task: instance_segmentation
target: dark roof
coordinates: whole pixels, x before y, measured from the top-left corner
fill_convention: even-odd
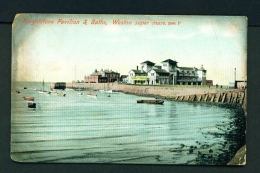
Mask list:
[[[152,66],[156,64],[152,62],[147,60],[147,61],[141,63],[139,64],[143,64],[152,65]]]
[[[104,70],[103,72],[108,73],[119,73],[111,70],[106,70],[108,69]]]
[[[96,76],[101,74],[99,72],[95,72],[95,71],[89,75],[92,76]]]
[[[199,70],[202,71],[207,71],[203,68],[203,64]]]
[[[162,68],[160,67],[162,66],[158,65],[153,66],[157,68],[160,69]]]
[[[184,70],[192,70],[190,71],[194,70],[194,67],[178,67],[179,69]],[[195,70],[198,70],[196,67]]]
[[[141,70],[137,70],[133,69],[130,71],[134,71],[135,74],[146,74],[143,70],[143,73]]]
[[[95,70],[94,72],[89,75],[92,76],[101,75],[101,71],[99,71]],[[120,74],[117,72],[115,72],[111,70],[109,71],[110,70],[105,70],[102,72],[107,73],[115,73]]]
[[[168,62],[170,64],[175,64],[179,62],[169,59],[166,60],[161,62]]]
[[[128,75],[121,75],[121,77],[128,77]]]
[[[169,74],[170,73],[163,69],[153,69],[156,73],[161,74],[167,74],[165,73]]]

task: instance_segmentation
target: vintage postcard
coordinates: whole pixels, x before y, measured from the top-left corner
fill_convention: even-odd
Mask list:
[[[11,100],[11,147],[10,151],[11,159],[18,162],[67,163],[160,164],[183,165],[246,165],[246,136],[247,46],[247,18],[243,16],[190,16],[156,15],[102,15],[80,14],[16,14],[12,28],[12,77]]]

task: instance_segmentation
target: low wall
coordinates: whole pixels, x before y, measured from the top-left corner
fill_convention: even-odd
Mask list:
[[[178,86],[179,87],[169,86],[171,87],[158,86],[152,85],[154,86],[126,85],[122,84],[106,83],[66,83],[66,87],[69,88],[77,88],[93,90],[105,90],[103,89],[109,90],[113,90],[122,92],[127,93],[140,95],[155,96],[169,97],[182,96],[196,94],[201,94],[216,93],[223,92],[234,91],[234,89],[225,89],[217,88],[219,89],[213,88],[186,88]],[[54,84],[53,82],[52,87],[53,89]]]
[[[214,88],[197,88],[195,85],[194,88],[190,87],[186,88],[185,86],[181,87],[182,86],[151,86],[129,85],[110,83],[66,83],[66,88],[77,88],[87,90],[112,90],[137,95],[162,98],[179,101],[202,102],[228,103],[235,103],[239,104],[243,107],[246,113],[246,94],[245,90],[232,89]],[[54,88],[54,82],[51,87]]]
[[[181,101],[200,102],[204,102],[219,103],[223,103],[238,104],[242,106],[245,102],[244,103],[245,97],[245,91],[243,90],[237,90],[235,91],[223,91],[215,93],[199,94],[190,95],[182,96],[177,96],[173,97],[173,100]]]

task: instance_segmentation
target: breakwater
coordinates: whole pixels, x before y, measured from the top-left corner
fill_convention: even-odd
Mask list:
[[[76,88],[86,90],[112,90],[122,92],[129,94],[133,94],[143,96],[161,98],[178,101],[201,102],[215,103],[219,103],[240,104],[245,110],[246,96],[246,91],[244,90],[233,89],[211,88],[202,87],[194,86],[193,87],[187,86],[188,87],[182,86],[143,86],[129,85],[110,83],[66,83],[66,88]],[[54,88],[54,82],[51,87]]]
[[[237,90],[232,91],[221,91],[216,93],[198,94],[181,96],[177,96],[170,99],[172,99],[178,101],[183,101],[198,102],[202,102],[219,103],[238,104],[242,106],[244,106],[245,102],[245,98],[246,94],[245,90]]]
[[[231,89],[213,88],[209,88],[197,86],[192,86],[194,87],[188,86],[179,86],[181,85],[175,86],[161,86],[153,85],[149,86],[131,85],[120,84],[108,83],[66,83],[66,87],[69,88],[74,88],[90,90],[111,90],[118,91],[131,94],[142,95],[147,95],[156,96],[156,95],[164,97],[169,97],[180,96],[196,94],[202,94],[215,93],[222,92],[235,91],[239,91],[236,89]],[[54,88],[54,83],[52,83],[50,88]]]

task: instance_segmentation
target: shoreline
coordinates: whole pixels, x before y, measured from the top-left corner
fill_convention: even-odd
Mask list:
[[[225,103],[221,102],[215,102],[215,100],[222,100],[220,97],[221,96],[209,98],[208,102],[206,97],[205,101],[197,100],[193,97],[189,97],[192,95],[198,95],[202,98],[201,94],[208,97],[214,95],[214,92],[220,93],[221,92],[240,92],[241,90],[231,89],[219,89],[197,88],[187,88],[186,89],[184,85],[183,88],[164,86],[137,86],[131,85],[109,84],[107,88],[117,92],[121,92],[127,94],[135,95],[152,98],[165,99],[170,101],[187,102],[221,107],[231,109],[238,110],[240,117],[236,118],[239,120],[239,118],[244,117],[246,120],[246,89],[241,91],[245,93],[242,104]],[[245,149],[245,143],[241,143],[236,145],[224,146],[224,150],[231,154],[221,155],[213,155],[209,148],[193,148],[193,146],[186,146],[179,150],[178,152],[183,149],[190,153],[197,153],[199,159],[194,162],[197,162],[203,164],[207,163],[207,159],[212,161],[213,158],[217,162],[222,164],[235,165],[242,165],[238,161],[245,157],[245,152],[241,157],[241,147]],[[234,139],[234,134],[235,134],[236,138],[241,138],[245,139],[245,129],[239,127],[238,123],[242,124],[246,122],[244,119],[244,122],[240,121],[236,122],[237,123],[235,131],[240,133],[232,133],[232,131],[228,130],[229,134],[224,134],[227,138]],[[75,88],[81,88],[85,90],[93,90],[97,91],[100,89],[104,89],[106,84],[91,84],[79,83],[80,86],[75,86]],[[212,134],[217,136],[223,134]],[[217,128],[222,128],[225,126],[220,126]],[[237,98],[238,93],[234,98]],[[223,162],[225,158],[226,163]],[[182,100],[178,100],[179,97]],[[231,98],[227,99],[231,101]],[[186,164],[192,164],[191,162]],[[209,165],[212,163],[208,163]],[[185,94],[187,95],[180,95]]]
[[[185,146],[173,151],[178,153],[183,152],[183,148],[184,150],[191,154],[197,151],[198,157],[194,160],[186,164],[191,164],[197,161],[201,165],[211,165],[213,160],[215,161],[214,166],[218,163],[222,165],[224,164],[223,161],[227,161],[224,163],[227,165],[246,165],[246,142],[245,144],[246,134],[244,133],[246,130],[246,108],[242,105],[230,103],[200,102],[181,101],[175,100],[160,96],[150,95],[134,94],[126,92],[122,93],[136,95],[140,96],[165,99],[170,101],[174,101],[191,103],[209,106],[215,106],[226,109],[234,113],[233,117],[236,117],[235,121],[236,127],[233,131],[229,128],[223,129],[222,124],[216,128],[221,128],[229,133],[223,135],[230,140],[239,139],[242,141],[236,141],[237,145],[236,145],[233,140],[233,144],[229,145],[223,144],[223,148],[226,152],[225,156],[223,154],[212,156],[213,150],[208,146],[200,146],[203,148],[194,148],[194,146]],[[216,136],[224,134],[213,134]],[[232,122],[229,126],[233,125]]]

